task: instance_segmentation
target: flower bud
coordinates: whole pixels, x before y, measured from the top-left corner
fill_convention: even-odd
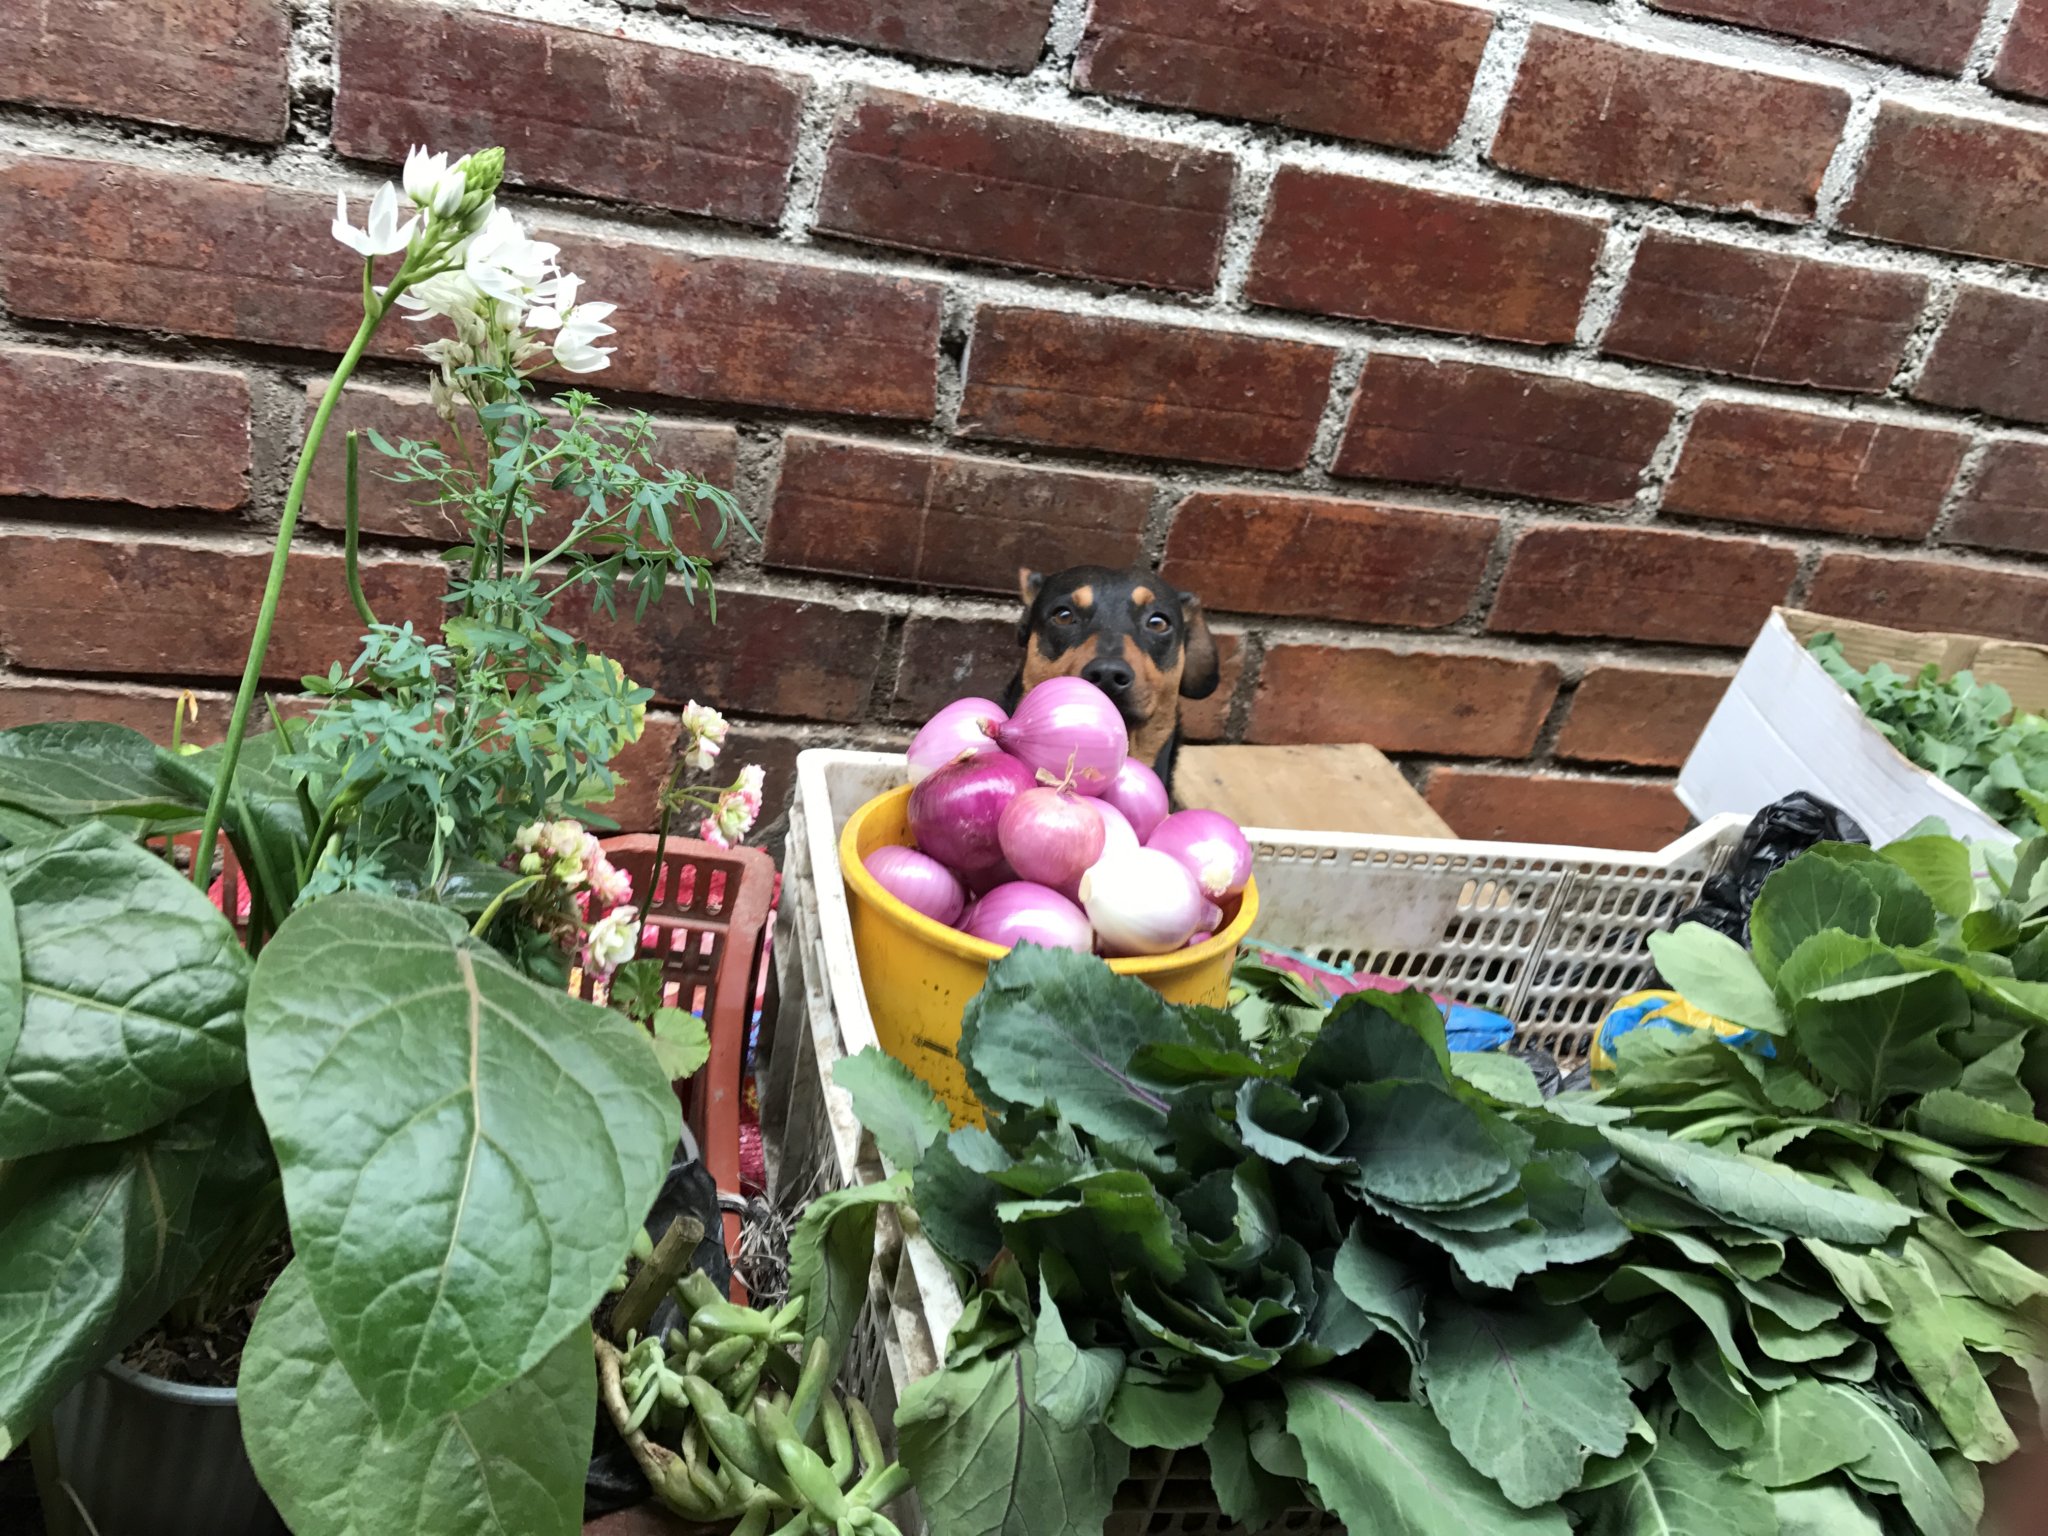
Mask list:
[[[495,193],[504,178],[505,152],[502,147],[492,147],[465,157],[461,164],[464,171],[467,190],[465,205],[472,209]]]

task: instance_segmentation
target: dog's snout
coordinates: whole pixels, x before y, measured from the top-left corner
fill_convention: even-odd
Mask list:
[[[1135,679],[1131,667],[1121,660],[1099,659],[1090,663],[1082,669],[1080,677],[1113,696],[1128,692]]]

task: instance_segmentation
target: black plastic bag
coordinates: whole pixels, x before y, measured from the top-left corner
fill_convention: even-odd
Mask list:
[[[723,1243],[724,1227],[714,1180],[704,1167],[686,1128],[684,1141],[644,1225],[657,1241],[675,1219],[686,1216],[701,1222],[705,1235],[692,1259],[693,1268],[703,1271],[724,1294],[729,1291],[733,1271]],[[585,1521],[647,1501],[653,1492],[602,1405],[597,1414],[593,1450],[586,1478]],[[680,1313],[672,1296],[659,1303],[646,1331],[663,1334],[679,1324]]]
[[[1862,827],[1837,807],[1801,791],[1759,810],[1719,871],[1705,883],[1697,905],[1680,913],[1671,926],[1698,922],[1748,946],[1750,911],[1766,880],[1778,869],[1822,841],[1868,845],[1869,839]]]

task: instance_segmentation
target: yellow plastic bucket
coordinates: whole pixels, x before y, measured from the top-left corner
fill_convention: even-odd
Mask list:
[[[984,1124],[983,1110],[970,1090],[957,1051],[964,1008],[985,983],[988,966],[1007,951],[929,919],[891,895],[865,868],[865,857],[880,846],[912,846],[907,817],[909,785],[869,800],[850,817],[841,835],[839,852],[862,982],[881,1046],[927,1083],[952,1111],[956,1125]],[[1247,886],[1224,928],[1204,944],[1167,955],[1109,961],[1112,971],[1139,978],[1171,1002],[1225,1006],[1237,947],[1257,919],[1258,899],[1255,881]]]

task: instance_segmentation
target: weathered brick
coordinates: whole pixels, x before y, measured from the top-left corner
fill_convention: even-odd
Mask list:
[[[1700,240],[1653,229],[1645,234],[1602,349],[1612,355],[1741,377],[1838,390],[1878,393],[1888,388],[1925,302],[1930,281],[1926,277]]]
[[[2048,574],[1966,565],[1954,559],[1938,560],[1899,559],[1832,551],[1823,557],[1803,605],[1813,611],[1916,631],[1962,631],[2031,642],[2048,642]]]
[[[928,585],[1013,593],[1023,564],[1055,569],[1082,563],[1124,567],[1138,559],[1154,487],[1140,477],[1049,469],[793,431],[788,435],[767,538],[767,561],[774,567],[858,575]]]
[[[358,524],[369,535],[450,542],[467,538],[467,528],[454,513],[426,502],[426,487],[392,480],[401,464],[377,450],[369,436],[373,430],[395,446],[406,438],[439,446],[455,464],[478,461],[483,450],[473,423],[460,441],[449,432],[433,408],[427,392],[355,381],[346,388],[330,420],[308,487],[302,516],[311,525],[339,530],[345,526],[346,432],[359,429]],[[686,471],[724,490],[732,486],[736,472],[737,432],[729,426],[658,421],[652,422],[652,450],[661,468]],[[565,535],[584,502],[571,494],[550,492],[540,498],[551,512],[535,522],[531,537],[540,547],[549,547]],[[686,551],[722,561],[730,546],[713,546],[718,529],[716,511],[705,507],[703,523],[693,535],[679,506],[672,525]],[[307,382],[303,421],[309,422],[329,382],[322,377]],[[624,418],[600,414],[599,423],[615,424]]]
[[[1674,414],[1673,404],[1655,396],[1489,365],[1374,353],[1364,369],[1334,468],[1339,475],[1433,484],[1598,505],[1629,503]]]
[[[891,703],[892,718],[919,725],[947,703],[966,696],[998,700],[1019,672],[1022,656],[1016,623],[1012,620],[914,615],[906,621]]]
[[[21,533],[0,535],[0,655],[20,667],[94,674],[158,675],[229,680],[239,678],[270,562],[269,552],[241,552],[130,538],[92,539]],[[363,627],[346,598],[340,554],[306,549],[294,552],[266,659],[265,676],[288,682],[356,655]],[[362,564],[364,590],[380,619],[438,633],[443,583],[440,567],[425,561],[372,559]]]
[[[74,682],[17,681],[0,685],[0,730],[34,724],[92,721],[120,725],[140,732],[160,744],[168,745],[180,689],[129,685],[82,686]],[[225,691],[195,690],[198,718],[184,721],[180,741],[203,746],[219,741],[229,721],[234,697]]]
[[[2048,301],[1980,286],[1966,285],[1959,290],[1953,307],[1910,394],[1924,401],[2026,421],[2048,423]]]
[[[603,377],[604,388],[852,415],[928,419],[935,409],[941,286],[932,282],[758,258],[690,253],[633,241],[597,239],[555,230],[546,234],[562,246],[562,264],[586,277],[591,295],[617,295],[620,345]]]
[[[89,5],[76,0],[11,0],[0,8],[0,99],[94,112],[266,142],[281,141],[287,129],[289,20],[283,0],[124,0]]]
[[[1663,496],[1663,508],[1670,512],[1778,527],[1802,528],[1864,536],[1922,539],[1934,526],[1970,441],[1968,435],[1866,417],[1825,416],[1736,401],[1710,400],[1701,405],[1688,434],[1679,465]]]
[[[1682,766],[1726,691],[1731,676],[1725,673],[1600,665],[1589,669],[1573,695],[1569,713],[1554,748],[1557,757],[1577,761],[1671,768]]]
[[[1228,155],[886,91],[868,91],[858,102],[830,149],[815,222],[820,233],[1056,273],[1181,290],[1206,290],[1216,281],[1235,168]]]
[[[1435,629],[1464,616],[1482,578],[1500,523],[1493,517],[1408,507],[1256,492],[1198,492],[1183,499],[1175,513],[1161,574],[1177,586],[1199,593],[1211,611],[1251,612]]]
[[[1653,52],[1548,25],[1535,27],[1489,158],[1515,172],[1631,196],[1802,222],[1812,218],[1821,181],[1846,119],[1850,97],[1841,87],[1687,57]]]
[[[242,506],[248,498],[250,463],[250,394],[242,374],[223,368],[117,360],[31,347],[0,348],[0,420],[11,424],[0,436],[0,495],[115,502],[152,507],[199,507],[225,512]]]
[[[1607,221],[1563,212],[1288,166],[1279,171],[1246,291],[1254,302],[1285,308],[1356,317],[1415,327],[1538,343],[1569,343],[1603,243]]]
[[[2048,555],[2048,443],[2002,439],[1990,445],[1971,486],[1958,503],[1944,535],[1946,542],[1985,548]]]
[[[1181,727],[1185,740],[1197,742],[1216,742],[1226,738],[1229,715],[1245,664],[1244,637],[1239,633],[1221,628],[1212,623],[1211,631],[1218,655],[1219,682],[1216,691],[1205,700],[1181,700]]]
[[[2037,98],[2048,98],[2048,0],[2020,0],[2000,55],[1989,77],[1991,84],[2001,91]]]
[[[1444,767],[1432,770],[1427,799],[1462,838],[1646,851],[1660,850],[1685,831],[1691,820],[1668,782],[1635,779],[1577,778],[1551,774],[1520,774],[1480,768]]]
[[[809,720],[856,721],[863,717],[877,674],[887,618],[880,613],[754,592],[720,590],[715,623],[703,602],[691,603],[673,589],[636,624],[629,607],[617,618],[591,614],[583,594],[564,596],[553,621],[620,663],[635,681],[654,690],[658,703],[677,706],[694,699],[739,712]]]
[[[969,6],[954,0],[657,0],[660,5],[699,17],[769,27],[863,46],[1011,72],[1024,72],[1038,62],[1050,23],[1054,0],[977,0]]]
[[[1853,194],[1837,221],[1845,230],[1903,244],[2038,265],[2048,264],[2048,133],[2000,121],[1933,111],[1889,99],[1882,104]]]
[[[966,435],[1270,469],[1297,469],[1305,466],[1323,408],[1336,351],[1328,347],[1202,328],[1158,325],[1110,317],[986,305],[977,310],[958,429]]]
[[[1531,528],[1516,542],[1487,626],[1494,632],[1590,636],[1734,647],[1749,645],[1774,606],[1784,601],[1800,562],[1796,549],[1753,541],[1626,526],[1554,523]]]
[[[648,711],[641,738],[622,749],[609,765],[621,781],[614,799],[592,808],[618,823],[622,833],[653,829],[659,817],[659,794],[673,763],[680,735],[680,723],[675,715]],[[693,836],[697,822],[686,814],[672,829],[672,835]],[[730,774],[715,775],[730,782]],[[735,749],[744,754],[744,746]]]
[[[1954,75],[1963,70],[1989,0],[1648,0],[1654,8],[1837,45],[1941,74]]]
[[[1260,744],[1368,742],[1386,752],[1526,758],[1557,695],[1562,677],[1554,663],[1479,655],[1287,644],[1268,647],[1252,706],[1246,739]]]
[[[344,155],[400,162],[412,145],[502,144],[513,182],[621,199],[755,225],[774,225],[783,209],[805,81],[777,71],[595,32],[403,0],[342,0],[338,10],[334,142]]]
[[[1423,151],[1444,151],[1458,131],[1494,17],[1487,8],[1432,0],[1094,0],[1074,77],[1082,88],[1137,100]]]

